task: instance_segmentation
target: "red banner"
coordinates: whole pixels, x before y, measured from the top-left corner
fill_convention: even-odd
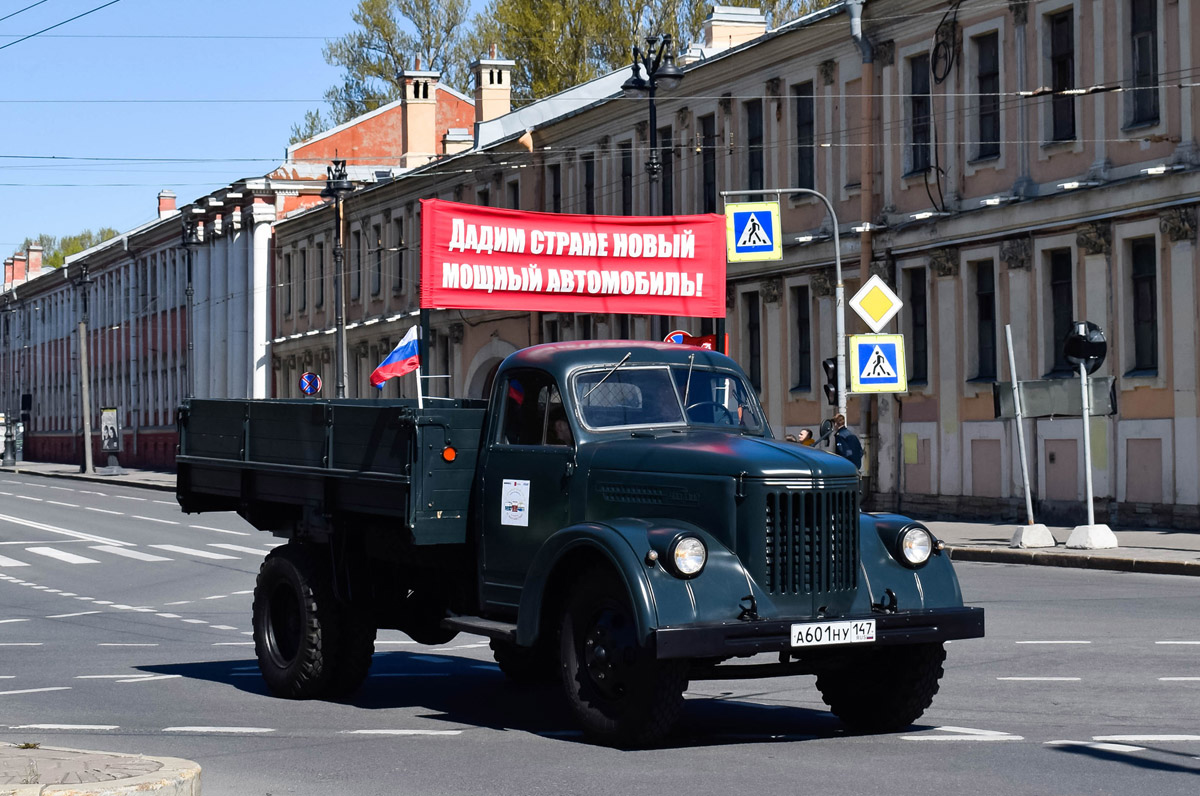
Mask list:
[[[698,317],[725,317],[725,218],[716,214],[652,217],[603,216],[528,212],[476,206],[434,199],[422,199],[421,307],[428,308],[493,309],[597,313],[652,314]]]

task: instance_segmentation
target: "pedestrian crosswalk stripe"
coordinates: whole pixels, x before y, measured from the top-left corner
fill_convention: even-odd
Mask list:
[[[186,555],[215,560],[236,560],[237,556],[232,556],[173,545],[150,545],[152,548]]]
[[[142,552],[131,548],[121,548],[101,545],[99,546],[92,546],[91,549],[109,553],[120,556],[142,561],[153,562],[171,561],[174,559]]]
[[[4,556],[0,556],[0,567],[18,567],[29,566],[28,563],[9,558]]]
[[[248,547],[224,543],[211,543],[207,546],[237,552],[242,552],[260,556],[265,556],[268,551],[261,549],[256,549]]]
[[[26,548],[26,552],[44,556],[72,564],[91,564],[100,563],[97,560],[47,547],[32,547]]]

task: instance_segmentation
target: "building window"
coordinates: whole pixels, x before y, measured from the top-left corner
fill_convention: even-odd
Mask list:
[[[1134,371],[1157,372],[1157,307],[1156,246],[1155,237],[1132,240],[1131,245],[1132,316],[1133,323],[1134,359],[1133,367]]]
[[[806,391],[811,389],[811,318],[810,295],[808,286],[793,287],[792,298],[794,309],[796,344],[795,376],[793,386],[795,390]]]
[[[977,68],[977,91],[979,95],[978,116],[978,142],[977,157],[981,159],[1000,155],[1000,88],[999,39],[998,32],[974,38]]]
[[[716,213],[717,201],[716,151],[716,137],[715,116],[709,115],[700,118],[701,140],[702,184],[702,191],[703,213]]]
[[[519,211],[521,198],[520,193],[520,185],[519,180],[514,180],[507,183],[506,187],[507,199],[507,208]]]
[[[815,105],[813,83],[809,81],[794,87],[797,152],[797,187],[812,189],[815,185]]]
[[[557,213],[561,212],[561,168],[560,164],[551,164],[547,167],[548,175],[548,188],[550,196],[549,209],[553,212]]]
[[[1133,87],[1131,124],[1136,125],[1157,123],[1159,119],[1157,56],[1157,27],[1156,0],[1131,0],[1131,27],[1132,79]]]
[[[404,289],[404,272],[405,258],[404,241],[403,218],[393,220],[393,244],[389,259],[393,266],[392,291],[394,295],[401,295]]]
[[[477,198],[476,205],[485,207],[490,206],[490,187],[482,187],[477,190]]]
[[[1066,11],[1048,16],[1050,48],[1051,87],[1054,93],[1052,100],[1052,117],[1051,140],[1056,141],[1074,140],[1075,136],[1075,107],[1073,95],[1062,93],[1074,88],[1074,54],[1073,11]]]
[[[631,316],[626,314],[621,314],[617,316],[617,338],[625,340],[632,339],[631,320]]]
[[[976,379],[995,381],[997,372],[995,274],[993,261],[977,262],[974,268],[975,288],[976,344],[977,364]]]
[[[292,295],[293,285],[292,258],[291,254],[284,254],[284,274],[283,283],[280,287],[282,296],[283,314],[286,317],[291,315],[292,309]]]
[[[373,248],[371,261],[372,265],[371,274],[371,296],[379,296],[381,292],[384,250],[381,225],[375,224],[372,229]]]
[[[575,340],[589,340],[593,339],[593,317],[589,314],[580,314],[575,316],[575,327],[576,331]]]
[[[590,154],[583,156],[583,172],[584,212],[588,214],[595,214],[596,210],[595,197],[595,161],[594,156]]]
[[[743,103],[746,117],[747,167],[746,166],[747,186],[749,190],[761,190],[764,186],[763,112],[763,104],[760,98]]]
[[[910,115],[910,145],[909,150],[910,174],[923,173],[929,169],[931,162],[931,136],[932,132],[931,113],[929,55],[923,54],[909,59],[910,85],[909,107]]]
[[[315,291],[314,302],[314,307],[318,309],[322,308],[324,304],[325,286],[324,281],[325,273],[324,242],[317,242],[315,250],[315,264],[314,287]]]
[[[307,292],[308,280],[307,257],[307,249],[302,248],[298,252],[298,303],[297,308],[299,312],[304,312],[307,308]]]
[[[673,193],[674,181],[674,169],[672,129],[668,127],[659,129],[660,160],[661,166],[661,205],[659,209],[659,215],[672,215],[674,211]]]
[[[743,304],[745,323],[747,363],[746,373],[756,391],[760,391],[762,386],[761,371],[761,336],[759,294],[756,290],[743,294]]]
[[[545,327],[544,342],[549,343],[554,343],[559,342],[560,338],[559,333],[559,322],[555,319],[545,321]]]
[[[631,142],[624,142],[619,144],[621,176],[621,214],[626,216],[633,215],[633,155]]]
[[[362,236],[360,231],[356,230],[351,234],[351,246],[353,254],[353,263],[350,288],[351,300],[356,301],[360,299],[363,262],[362,241]]]
[[[1073,372],[1073,368],[1065,357],[1063,346],[1067,336],[1071,332],[1074,314],[1072,282],[1073,259],[1071,248],[1049,251],[1050,274],[1049,278],[1052,324],[1050,341],[1053,365],[1051,374],[1069,374]]]
[[[926,268],[919,267],[905,270],[908,282],[908,294],[907,305],[912,327],[911,344],[912,364],[910,380],[915,383],[928,383],[928,308],[926,274]]]

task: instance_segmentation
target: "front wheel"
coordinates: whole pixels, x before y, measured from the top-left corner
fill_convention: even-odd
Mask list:
[[[939,681],[944,672],[942,665],[946,657],[943,644],[938,642],[894,647],[860,654],[854,661],[818,674],[816,684],[830,710],[854,730],[867,733],[894,732],[905,729],[923,715],[939,689]]]
[[[618,577],[609,572],[593,571],[581,578],[572,592],[562,618],[560,637],[560,660],[562,680],[569,707],[589,737],[599,742],[612,745],[648,746],[661,741],[670,731],[679,717],[683,704],[683,692],[687,686],[687,662],[674,660],[660,661],[638,641],[635,622],[627,590]]]

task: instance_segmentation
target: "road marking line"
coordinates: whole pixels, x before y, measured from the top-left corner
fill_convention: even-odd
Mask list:
[[[122,495],[114,495],[115,498],[124,499],[144,502],[148,500],[143,497],[139,497]]]
[[[73,679],[120,679],[132,676],[128,674],[103,674],[101,675],[83,675],[77,676]],[[151,676],[150,674],[145,676]]]
[[[23,647],[42,646],[42,642],[0,642],[0,647]]]
[[[124,548],[105,545],[90,546],[89,548],[141,561],[152,562],[172,561],[173,559],[142,552],[132,548]]]
[[[51,594],[62,594],[61,590],[55,589],[48,589],[47,588],[46,593]]]
[[[138,515],[132,515],[133,518],[148,521],[164,524],[176,525],[180,525],[180,522],[160,519]]]
[[[107,497],[107,493],[103,493],[92,491],[84,490],[80,490],[80,494],[86,494],[98,496],[102,496]]]
[[[1157,742],[1193,742],[1200,741],[1200,735],[1178,734],[1147,734],[1145,735],[1123,735],[1093,736],[1093,741],[1106,742],[1152,743]]]
[[[242,590],[240,591],[236,591],[231,594],[233,595],[246,595],[253,594],[253,590]]]
[[[249,734],[274,732],[274,728],[248,727],[193,726],[180,726],[163,728],[162,732],[181,732],[204,733],[222,733],[235,734],[244,733]]]
[[[212,645],[214,646],[253,646],[255,642],[251,641],[246,642],[217,642]]]
[[[1111,743],[1098,743],[1082,741],[1066,740],[1056,740],[1052,741],[1048,741],[1043,745],[1070,746],[1080,746],[1104,751],[1125,752],[1135,752],[1146,751],[1143,747],[1132,746],[1128,745]]]
[[[128,683],[143,682],[181,678],[182,674],[167,674],[163,675],[149,675],[137,676],[132,678],[116,680],[117,683]]]
[[[150,545],[151,548],[157,549],[214,560],[237,560],[237,557],[173,545]]]
[[[71,530],[6,515],[0,514],[0,521],[5,521],[69,537],[75,539],[80,539],[97,543],[119,546],[130,546],[128,543],[91,534]]]
[[[1183,682],[1200,681],[1200,677],[1159,677],[1159,681],[1179,682]]]
[[[376,735],[398,736],[456,736],[462,734],[463,730],[424,730],[402,729],[362,729],[364,730],[341,731],[342,734]]]
[[[1075,640],[1029,640],[1025,641],[1015,641],[1016,644],[1051,645],[1087,645],[1092,643],[1091,641]]]
[[[70,618],[89,615],[100,614],[100,611],[86,611],[82,612],[70,613],[48,616],[44,618],[51,619]]]
[[[185,619],[181,621],[186,623],[197,624],[208,624],[207,620],[193,619]]]
[[[978,729],[954,726],[939,726],[932,729],[936,732],[955,733],[951,735],[914,735],[900,736],[904,740],[958,741],[1000,741],[1025,740],[1022,736],[1000,731]]]
[[[1170,640],[1166,641],[1156,641],[1155,645],[1200,645],[1200,641],[1194,640]]]
[[[36,502],[44,502],[44,499],[23,495],[16,495],[17,498]]]
[[[206,546],[238,552],[243,552],[260,556],[267,555],[265,550],[258,548],[253,548],[231,544],[223,543],[211,543]]]
[[[181,601],[177,601],[165,603],[164,605],[169,606],[188,604],[192,602],[191,600],[183,600]]]
[[[251,533],[232,530],[215,528],[207,526],[189,525],[189,528],[197,529],[242,536],[248,536],[252,534]]]
[[[123,517],[123,512],[116,511],[103,509],[94,507],[85,507],[86,510],[113,515],[122,515]]]
[[[53,485],[48,487],[48,488],[57,490],[62,491],[75,491],[74,489],[66,487],[60,486],[53,486]]]
[[[111,601],[93,600],[94,604],[99,605],[110,606],[114,603]]]
[[[26,725],[13,725],[8,728],[12,730],[114,730],[119,728],[119,725],[97,725],[75,724],[28,724]]]
[[[11,619],[0,619],[0,624],[26,622],[30,620],[27,618],[13,618]]]
[[[32,547],[26,548],[26,552],[33,553],[72,564],[96,564],[100,561],[47,547]]]
[[[49,504],[67,507],[76,508],[81,508],[78,504],[69,503],[50,500],[45,501]]]
[[[1032,681],[1063,682],[1080,681],[1081,677],[997,677],[996,679],[1000,681]]]
[[[0,567],[18,567],[29,566],[28,563],[9,558],[4,556],[0,556]]]
[[[202,599],[204,600],[223,599],[229,595],[213,595],[215,596],[209,596]]]
[[[49,587],[39,585],[35,585],[31,587],[36,590],[41,590],[45,591],[49,589]]]
[[[15,679],[15,676],[11,675],[0,675],[0,679]]]
[[[223,625],[213,625],[211,626],[213,629],[228,630],[236,630],[237,628],[233,626]]]
[[[47,692],[65,690],[70,690],[72,687],[43,687],[45,688],[24,689],[4,691],[0,691],[0,695],[12,695]]]
[[[77,597],[76,593],[66,592],[61,592],[61,596],[66,597]]]
[[[98,646],[105,647],[156,647],[160,645],[157,643],[116,643],[112,642],[104,643],[98,643]]]
[[[178,506],[178,501],[169,501],[155,500],[151,502],[158,504],[165,505]]]
[[[180,615],[172,613],[157,613],[154,615],[164,618],[180,618]]]

